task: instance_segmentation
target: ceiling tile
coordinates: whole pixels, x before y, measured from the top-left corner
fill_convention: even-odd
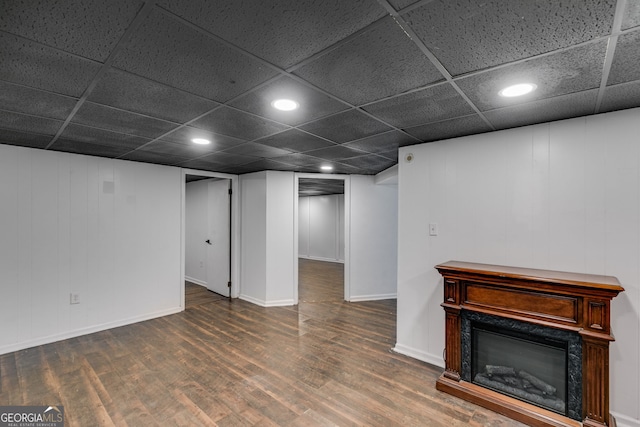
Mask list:
[[[51,142],[52,138],[50,135],[43,135],[25,132],[23,132],[5,129],[0,128],[0,144],[4,144],[44,149]]]
[[[367,26],[378,19],[386,15],[386,11],[375,2],[368,0],[330,0],[326,1],[306,0],[271,0],[267,2],[237,2],[202,0],[161,0],[159,4],[182,17],[246,50],[283,68],[287,68],[293,65]]]
[[[635,27],[640,25],[640,1],[636,0],[631,0],[626,2],[626,6],[623,21],[621,27],[623,31],[630,28]]]
[[[299,153],[294,153],[286,155],[273,158],[272,160],[292,165],[299,166],[308,166],[313,168],[314,170],[319,171],[321,165],[326,162],[319,158]]]
[[[390,151],[379,153],[377,154],[384,157],[385,157],[394,161],[395,162],[399,161],[398,160],[398,149]]]
[[[306,131],[333,141],[339,143],[344,143],[393,129],[355,109],[354,109],[349,111],[331,116],[303,126],[300,128]]]
[[[110,158],[116,158],[125,154],[131,150],[124,146],[95,144],[82,141],[76,141],[65,139],[58,139],[49,149],[54,151],[58,151],[96,156]]]
[[[209,171],[220,173],[227,173],[237,175],[247,173],[246,170],[245,165],[232,166],[220,165],[216,165],[215,168],[206,169]],[[252,173],[256,170],[251,170]]]
[[[441,0],[430,2],[406,14],[404,18],[428,48],[454,76],[491,67],[559,49],[607,35],[613,23],[616,0],[567,0],[563,2],[519,0],[490,0],[479,2],[475,0]]]
[[[305,154],[323,159],[332,160],[338,160],[347,159],[355,157],[362,156],[364,153],[361,151],[341,145],[334,146],[311,151],[306,152]]]
[[[366,170],[362,170],[354,166],[336,162],[332,164],[334,168],[332,172],[334,174],[361,174],[365,175],[372,174]],[[314,172],[313,170],[308,172]]]
[[[637,65],[640,64],[640,31],[636,31],[630,33],[624,34],[618,37],[616,48],[607,84],[612,85],[640,79],[640,67]]]
[[[129,112],[89,102],[85,102],[73,117],[72,122],[88,126],[101,128],[121,133],[146,137],[151,138],[156,138],[168,132],[178,126],[176,124]]]
[[[46,45],[51,46],[88,58],[104,61],[132,22],[143,3],[139,1],[121,0],[113,0],[87,3],[71,0],[35,0],[27,2],[21,1],[0,1],[0,30],[19,35]]]
[[[532,124],[571,118],[590,114],[594,113],[598,89],[535,101],[525,104],[489,111],[485,113],[486,118],[493,124],[496,129],[503,129]]]
[[[449,83],[439,85],[405,95],[403,95],[363,107],[367,111],[380,119],[397,127],[404,128],[437,121],[473,114],[474,110],[468,103]]]
[[[74,97],[80,97],[100,68],[100,64],[19,38],[15,36],[0,32],[0,80],[3,80]]]
[[[137,150],[129,153],[119,158],[121,160],[126,160],[158,164],[169,165],[175,165],[186,161],[189,159],[184,157],[178,156],[174,156],[157,152],[144,150]]]
[[[23,86],[0,81],[0,109],[22,113],[57,119],[65,119],[69,114],[77,103],[77,99],[70,97],[55,94]]]
[[[417,143],[418,141],[402,132],[393,130],[392,131],[354,141],[344,144],[344,146],[357,149],[369,153],[384,153],[390,151],[397,151],[398,147],[408,143]]]
[[[288,128],[287,126],[227,107],[222,107],[195,121],[191,125],[198,128],[225,135],[246,140],[252,140],[280,132]]]
[[[464,117],[458,118],[405,129],[405,131],[424,142],[428,142],[457,137],[473,134],[477,134],[490,131],[491,129],[477,114]]]
[[[290,153],[290,151],[258,143],[253,142],[249,142],[244,144],[235,146],[235,147],[226,150],[223,152],[230,154],[248,155],[265,158],[269,158],[281,156],[285,155]]]
[[[174,143],[162,140],[155,141],[139,149],[138,151],[143,151],[171,157],[180,157],[185,160],[199,157],[218,151],[210,148],[210,145],[182,144]]]
[[[395,9],[395,10],[399,11],[409,6],[418,2],[420,0],[389,0],[389,2]]]
[[[333,146],[333,143],[309,134],[296,129],[292,129],[261,139],[255,142],[296,152],[301,152],[308,151],[325,147]]]
[[[278,162],[271,159],[261,159],[256,161],[242,165],[237,168],[239,174],[249,173],[261,171],[265,170],[288,171],[299,171],[298,167]]]
[[[147,19],[138,31],[137,35],[115,59],[114,66],[141,76],[220,102],[227,101],[276,75],[276,71],[268,68],[258,61],[190,27],[179,22],[156,10]]]
[[[605,112],[630,108],[640,107],[640,81],[636,81],[614,86],[608,86],[605,90],[600,110],[599,112]]]
[[[198,159],[199,160],[217,164],[228,165],[241,165],[249,163],[254,161],[259,158],[256,156],[233,154],[221,152],[217,152],[212,154],[204,156]]]
[[[218,163],[197,159],[192,159],[180,163],[175,166],[183,168],[195,169],[199,170],[210,171],[221,171],[220,168],[221,165]]]
[[[443,79],[443,77],[392,17],[387,17],[383,24],[377,25],[348,43],[342,45],[316,60],[296,70],[295,73],[320,88],[354,105],[359,105],[380,99]]]
[[[54,136],[58,131],[62,125],[63,121],[51,119],[5,111],[0,111],[0,128],[8,130]]]
[[[184,123],[203,114],[219,105],[215,102],[129,73],[115,69],[109,69],[91,93],[88,99],[91,101],[175,122]]]
[[[69,124],[59,137],[59,141],[63,141],[78,142],[106,146],[121,147],[128,150],[135,149],[149,142],[149,139],[136,136],[123,134],[95,128],[74,124]]]
[[[162,141],[168,141],[179,144],[189,146],[195,146],[202,147],[209,151],[219,151],[234,147],[247,141],[219,134],[215,134],[204,130],[186,126],[184,126],[173,131],[159,140]],[[208,139],[211,143],[207,145],[196,145],[191,140],[195,138]]]
[[[233,107],[272,119],[292,126],[308,122],[321,117],[347,109],[348,106],[322,93],[287,76],[283,76],[274,82],[255,90],[230,103]],[[272,107],[271,102],[282,98],[291,99],[299,102],[299,108],[293,111],[279,111]]]
[[[457,79],[456,83],[477,107],[482,111],[499,108],[545,98],[582,91],[599,87],[602,79],[602,67],[606,52],[607,42],[603,41],[590,44],[571,49],[558,53],[477,74],[469,77]],[[537,85],[537,89],[533,92],[522,97],[507,98],[497,95],[500,90],[510,85],[524,82],[529,82]]]
[[[340,163],[355,167],[363,171],[359,173],[376,174],[394,165],[396,161],[372,154],[339,161]]]

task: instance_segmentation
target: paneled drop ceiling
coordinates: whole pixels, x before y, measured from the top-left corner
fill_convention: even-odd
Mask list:
[[[335,174],[375,174],[394,165],[401,146],[640,106],[640,0],[280,0],[258,1],[173,0],[140,1],[126,0],[3,0],[0,4],[0,143],[235,174],[266,170],[318,172],[323,164],[333,165]],[[504,86],[524,81],[537,84],[537,90],[520,98],[503,98],[497,94]],[[296,100],[300,107],[291,113],[273,110],[271,101],[284,97]],[[211,144],[199,147],[190,141],[195,137],[210,139]]]

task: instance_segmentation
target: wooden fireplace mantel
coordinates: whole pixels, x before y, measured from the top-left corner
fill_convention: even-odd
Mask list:
[[[446,344],[445,351],[445,371],[436,383],[437,389],[457,396],[533,426],[580,426],[579,422],[466,381],[461,379],[461,312],[465,310],[503,317],[578,333],[582,339],[582,400],[583,426],[596,427],[615,425],[615,420],[609,415],[609,343],[614,340],[610,325],[610,301],[624,290],[615,277],[501,266],[454,261],[449,261],[435,267],[444,278],[444,300],[441,305],[445,311]]]

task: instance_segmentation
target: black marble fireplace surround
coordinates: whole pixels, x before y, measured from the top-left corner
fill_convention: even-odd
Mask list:
[[[582,421],[582,339],[578,333],[553,328],[501,317],[489,315],[483,313],[461,310],[461,379],[470,382],[475,382],[472,376],[473,350],[473,328],[486,328],[510,336],[517,336],[520,340],[524,337],[530,337],[532,342],[537,342],[547,340],[561,344],[566,350],[566,388],[567,394],[563,412],[559,410],[555,411],[574,420]],[[536,404],[535,402],[528,401],[529,403]]]

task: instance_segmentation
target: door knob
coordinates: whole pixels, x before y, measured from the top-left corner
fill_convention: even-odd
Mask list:
[[[210,245],[212,244],[210,240],[211,239],[207,239],[205,242]]]

